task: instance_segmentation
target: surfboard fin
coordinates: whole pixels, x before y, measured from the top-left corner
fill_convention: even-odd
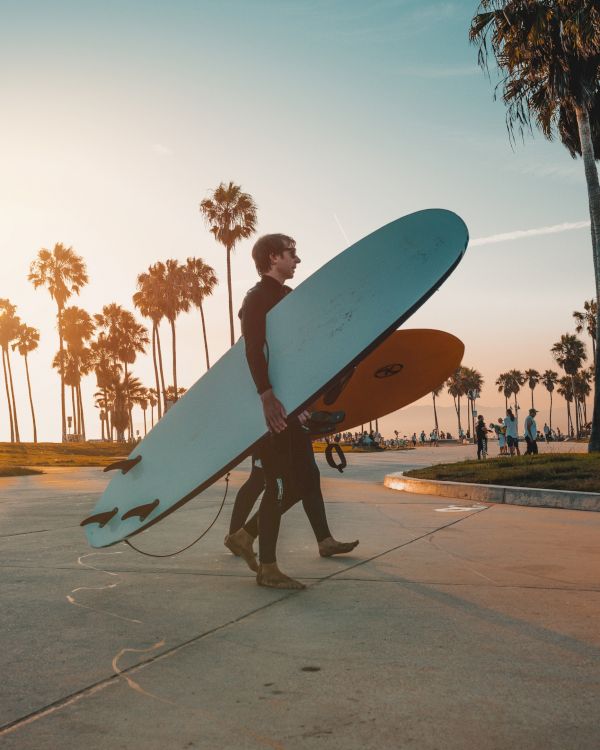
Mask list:
[[[121,470],[122,474],[126,474],[136,465],[142,460],[142,456],[139,455],[133,458],[121,460],[113,463],[105,467],[103,471],[106,472],[119,469]]]
[[[103,528],[118,512],[118,508],[116,507],[111,510],[95,514],[87,518],[80,522],[80,526],[84,526],[95,523],[99,524],[100,528]]]
[[[309,420],[304,426],[310,434],[321,435],[334,432],[337,426],[344,420],[346,415],[344,411],[328,412],[330,411],[317,411],[311,413]]]
[[[159,503],[159,499],[155,499],[154,501],[141,505],[135,507],[123,514],[122,519],[123,520],[134,517],[138,517],[140,521],[144,521],[149,514],[157,507]]]
[[[348,371],[341,375],[325,393],[323,399],[324,403],[328,406],[333,405],[337,400],[352,377],[356,369],[355,366]]]

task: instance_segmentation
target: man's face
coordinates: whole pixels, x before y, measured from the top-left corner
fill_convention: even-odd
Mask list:
[[[294,275],[296,267],[301,261],[296,252],[296,248],[294,244],[288,243],[287,248],[281,255],[271,255],[271,270],[275,270],[283,279],[292,279]]]

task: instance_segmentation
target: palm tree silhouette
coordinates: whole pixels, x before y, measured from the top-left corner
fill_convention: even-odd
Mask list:
[[[591,122],[590,113],[598,114],[598,82],[600,78],[600,25],[598,21],[597,0],[565,0],[550,2],[514,0],[483,0],[479,7],[480,12],[472,20],[469,36],[472,42],[479,43],[479,63],[486,69],[489,48],[502,71],[503,100],[508,106],[506,118],[509,131],[512,136],[515,127],[522,133],[531,126],[532,119],[546,138],[551,139],[557,134],[574,157],[581,154],[586,178],[597,300],[600,294],[600,188],[593,137],[598,135],[597,121]],[[600,379],[596,373],[592,427],[588,451],[600,452]]]
[[[457,416],[459,437],[462,429],[461,422],[461,409],[460,400],[462,396],[466,395],[465,374],[463,367],[458,367],[447,380],[445,384],[447,388],[447,392],[453,397],[455,409]]]
[[[463,378],[465,395],[467,396],[469,410],[470,414],[468,414],[471,426],[471,435],[475,440],[475,403],[476,397],[472,394],[478,394],[481,390],[484,382],[481,373],[473,368],[463,367]]]
[[[213,268],[207,264],[200,258],[188,257],[184,271],[185,295],[190,303],[199,308],[200,312],[203,336],[207,370],[210,369],[209,352],[208,348],[203,303],[204,299],[212,294],[218,282]]]
[[[512,395],[514,396],[514,409],[515,417],[518,426],[518,414],[519,406],[517,397],[520,391],[521,386],[525,383],[526,379],[524,374],[519,370],[513,369],[508,371],[507,376]]]
[[[162,303],[164,295],[164,286],[165,268],[164,264],[159,262],[149,267],[147,272],[137,275],[137,290],[133,296],[133,304],[140,312],[143,317],[151,318],[152,324],[152,344],[153,362],[157,395],[158,419],[162,418],[162,412],[165,401],[165,384],[159,330],[159,326],[164,314]],[[162,399],[158,395],[162,393]]]
[[[79,435],[85,440],[85,422],[81,389],[81,377],[91,371],[92,367],[89,350],[85,345],[91,340],[95,327],[94,322],[90,314],[83,309],[76,306],[64,308],[60,322],[60,333],[67,348],[68,357],[64,361],[69,368],[69,376],[65,373],[65,385],[70,386],[73,412],[73,428],[74,434]],[[61,359],[57,359],[59,369]]]
[[[60,333],[62,312],[67,301],[73,294],[79,294],[80,290],[88,281],[85,264],[82,258],[75,253],[70,247],[66,247],[61,243],[56,243],[52,251],[43,248],[39,251],[36,259],[31,263],[28,278],[36,289],[42,286],[46,287],[52,299],[56,302],[58,310],[59,344],[59,351],[63,351],[63,340]],[[60,369],[61,385],[61,417],[62,441],[66,441],[66,428],[64,374]]]
[[[560,395],[564,397],[567,404],[567,432],[569,436],[574,435],[573,422],[571,414],[570,405],[573,401],[573,381],[571,377],[567,376],[564,376],[559,379],[557,391]]]
[[[431,392],[432,398],[433,400],[434,418],[436,433],[439,433],[439,428],[437,412],[436,405],[436,399],[441,393],[444,387],[444,382],[436,388]]]
[[[181,266],[177,260],[172,259],[168,259],[165,264],[164,287],[162,301],[162,308],[167,319],[171,327],[172,337],[172,360],[175,401],[178,397],[176,353],[176,333],[175,322],[179,314],[189,310],[190,302],[186,296],[186,281],[184,267]]]
[[[212,196],[200,202],[200,211],[205,221],[216,240],[226,248],[228,297],[231,346],[235,344],[231,273],[231,254],[238,241],[249,237],[255,232],[257,217],[257,207],[252,197],[247,193],[242,192],[241,187],[230,181],[228,185],[222,183],[213,191]]]
[[[123,387],[127,388],[130,383],[128,366],[134,363],[138,353],[143,353],[149,341],[146,328],[137,322],[133,314],[116,303],[112,303],[104,306],[101,313],[95,315],[96,324],[105,336],[106,345],[113,358],[113,363],[123,363],[124,373]],[[129,409],[129,429],[131,438],[133,431],[133,427],[131,419],[131,409]],[[126,392],[125,397],[126,404],[130,404],[131,400],[130,396]]]
[[[498,387],[498,392],[504,393],[505,401],[505,410],[508,410],[508,400],[512,395],[512,380],[508,373],[501,373],[498,377],[495,383]]]
[[[96,406],[101,409],[101,413],[102,429],[106,421],[106,440],[112,440],[112,427],[110,419],[109,392],[113,378],[115,374],[119,375],[122,370],[121,364],[114,361],[113,354],[108,345],[105,334],[101,332],[98,335],[96,340],[91,342],[89,349],[90,351],[90,364],[92,369],[95,373],[97,386],[101,392],[96,394]],[[100,398],[105,405],[99,406]],[[104,411],[104,418],[102,421],[102,411]]]
[[[565,374],[571,378],[571,397],[575,395],[574,377],[584,362],[587,358],[585,347],[582,341],[572,334],[563,334],[558,342],[555,342],[551,349],[552,354],[559,367],[563,369]],[[576,436],[579,437],[579,421],[577,408],[575,408],[575,422]]]
[[[556,385],[558,384],[558,373],[552,370],[548,369],[542,373],[540,381],[549,393],[550,397],[550,402],[549,425],[550,429],[552,429],[552,409],[553,403],[552,398],[552,394]]]
[[[524,373],[525,378],[531,391],[531,408],[534,409],[534,390],[537,385],[540,381],[540,374],[537,370],[533,369],[527,369]]]
[[[17,413],[9,351],[10,344],[17,339],[21,323],[20,319],[16,314],[16,306],[10,303],[9,299],[0,299],[0,346],[2,350],[4,375],[5,384],[11,431],[11,442],[20,442],[20,438]]]
[[[594,366],[596,363],[596,327],[598,312],[596,299],[593,299],[584,301],[584,312],[576,311],[572,313],[573,317],[577,323],[576,328],[576,333],[581,333],[585,329],[590,337],[592,344],[593,360]]]
[[[150,388],[147,391],[147,396],[148,402],[150,406],[151,412],[151,427],[154,427],[154,407],[161,402],[156,389]]]
[[[28,354],[35,350],[38,346],[40,337],[39,331],[34,328],[22,323],[19,327],[16,340],[12,345],[13,352],[17,348],[19,353],[24,359],[29,399],[32,417],[33,429],[33,442],[37,444],[37,428],[32,393],[28,363]]]

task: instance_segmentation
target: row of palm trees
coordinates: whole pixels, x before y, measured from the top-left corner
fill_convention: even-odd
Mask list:
[[[498,392],[504,394],[506,410],[510,399],[514,399],[514,414],[518,416],[518,396],[525,385],[530,389],[531,408],[535,408],[534,389],[541,384],[548,392],[550,400],[549,426],[552,430],[553,390],[565,399],[567,408],[567,432],[578,437],[587,429],[589,424],[586,399],[590,396],[595,376],[597,303],[595,299],[584,301],[583,311],[574,311],[572,315],[576,323],[576,333],[586,330],[592,342],[593,365],[588,368],[583,366],[588,357],[584,342],[573,334],[563,334],[550,350],[555,361],[565,374],[561,378],[555,370],[548,369],[541,373],[535,369],[518,370],[512,369],[500,374],[495,382]],[[432,391],[435,428],[439,433],[436,400],[444,389],[452,396],[457,417],[459,435],[462,429],[461,414],[461,398],[467,398],[468,417],[472,436],[474,432],[475,403],[484,383],[481,373],[473,368],[460,366],[445,382]]]
[[[132,407],[137,404],[143,409],[146,431],[146,410],[150,404],[153,424],[155,405],[158,419],[185,390],[178,386],[177,366],[176,323],[179,314],[198,308],[200,314],[206,369],[211,368],[203,303],[213,292],[218,282],[214,269],[200,258],[190,256],[184,264],[172,259],[155,263],[137,277],[137,289],[133,296],[133,304],[140,314],[151,322],[155,388],[147,389],[129,372],[138,354],[144,353],[150,341],[146,327],[138,322],[133,313],[114,303],[104,306],[101,313],[91,315],[81,307],[66,305],[89,282],[85,262],[71,247],[56,242],[52,250],[41,248],[31,265],[28,278],[35,288],[45,288],[56,305],[59,348],[51,364],[60,375],[61,431],[63,442],[68,436],[67,423],[74,433],[85,440],[86,430],[81,390],[81,379],[93,371],[97,382],[96,405],[100,410],[103,437],[123,439],[125,432],[132,436]],[[252,197],[233,182],[221,184],[200,203],[199,210],[209,230],[226,251],[229,317],[231,345],[235,342],[231,274],[231,256],[237,242],[254,234],[257,222],[257,208]],[[39,332],[21,322],[10,300],[0,300],[0,338],[10,426],[11,441],[21,441],[9,349],[18,349],[24,358],[34,430],[34,441],[37,442],[37,429],[29,376],[27,356],[39,344]],[[159,324],[164,320],[170,325],[172,350],[172,386],[165,381]],[[66,389],[70,389],[72,416],[66,418]]]

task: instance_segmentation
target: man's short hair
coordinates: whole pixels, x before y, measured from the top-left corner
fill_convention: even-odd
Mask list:
[[[256,269],[261,276],[269,272],[271,265],[270,255],[276,255],[280,256],[291,247],[295,247],[295,240],[284,234],[277,233],[264,235],[259,238],[254,245],[252,251],[252,257],[255,263]]]

